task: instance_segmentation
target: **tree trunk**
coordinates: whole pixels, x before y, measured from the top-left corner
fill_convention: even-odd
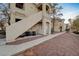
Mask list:
[[[10,25],[10,16],[8,12],[7,11],[6,9],[5,11],[8,17],[8,25]],[[6,16],[6,15],[5,14],[5,16]]]

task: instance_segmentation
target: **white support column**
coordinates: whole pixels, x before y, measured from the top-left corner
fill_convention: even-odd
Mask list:
[[[11,24],[15,23],[15,13],[14,15],[15,11],[15,5],[17,4],[13,3],[11,4],[10,5],[10,22]]]
[[[46,35],[46,23],[45,19],[46,13],[46,4],[44,2],[42,5],[42,9],[43,13],[41,14],[43,14],[42,25],[42,30],[43,32],[42,31],[43,35]]]
[[[49,34],[51,34],[51,21],[49,24]]]
[[[46,4],[44,2],[42,5],[43,17],[43,19],[46,15]]]
[[[46,35],[46,22],[44,21],[42,21],[42,29],[43,33],[42,31],[43,35]]]

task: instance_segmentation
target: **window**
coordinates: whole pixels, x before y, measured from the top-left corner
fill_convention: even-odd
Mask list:
[[[42,8],[42,3],[39,7],[38,5],[38,10],[40,10],[41,12]],[[46,11],[48,11],[49,7],[50,6],[46,5]]]
[[[16,7],[22,9],[23,9],[24,5],[23,3],[16,3]]]
[[[16,18],[15,21],[16,22],[20,21],[21,19]]]

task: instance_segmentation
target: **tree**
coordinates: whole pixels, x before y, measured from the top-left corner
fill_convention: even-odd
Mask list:
[[[10,15],[8,11],[9,11],[9,4],[0,3],[0,4],[2,7],[0,7],[3,16],[4,15],[5,16],[5,20],[7,20],[8,19],[8,24],[10,25]],[[3,7],[3,8],[2,8]],[[4,18],[3,18],[4,19]]]
[[[1,21],[0,19],[0,26],[1,30],[0,31],[0,35],[5,35],[6,33],[5,21],[3,18]]]
[[[77,19],[73,21],[73,27],[78,33],[79,31],[79,18],[77,18]]]
[[[2,28],[0,29],[4,31],[4,25],[2,21],[0,21],[0,26]]]
[[[7,24],[10,25],[10,16],[8,10],[9,12],[9,9],[8,4],[2,3],[0,3],[0,13],[1,11],[0,16],[0,26],[2,30],[5,30],[4,25],[5,23],[9,23]]]
[[[53,31],[51,32],[54,32],[54,27],[55,29],[54,25],[55,27],[55,21],[57,17],[63,16],[64,15],[60,12],[61,10],[62,8],[63,10],[62,6],[58,6],[58,4],[56,3],[52,3],[54,4],[50,4],[50,5],[52,9],[52,13],[51,13],[53,17],[52,21],[53,23],[53,30],[52,28]]]

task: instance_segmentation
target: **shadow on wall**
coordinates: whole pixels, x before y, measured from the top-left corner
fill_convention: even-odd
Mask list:
[[[21,35],[18,37],[30,36],[35,36],[36,34],[36,32],[34,31],[27,31],[25,32]]]
[[[2,30],[0,30],[0,39],[6,38],[6,32]]]

